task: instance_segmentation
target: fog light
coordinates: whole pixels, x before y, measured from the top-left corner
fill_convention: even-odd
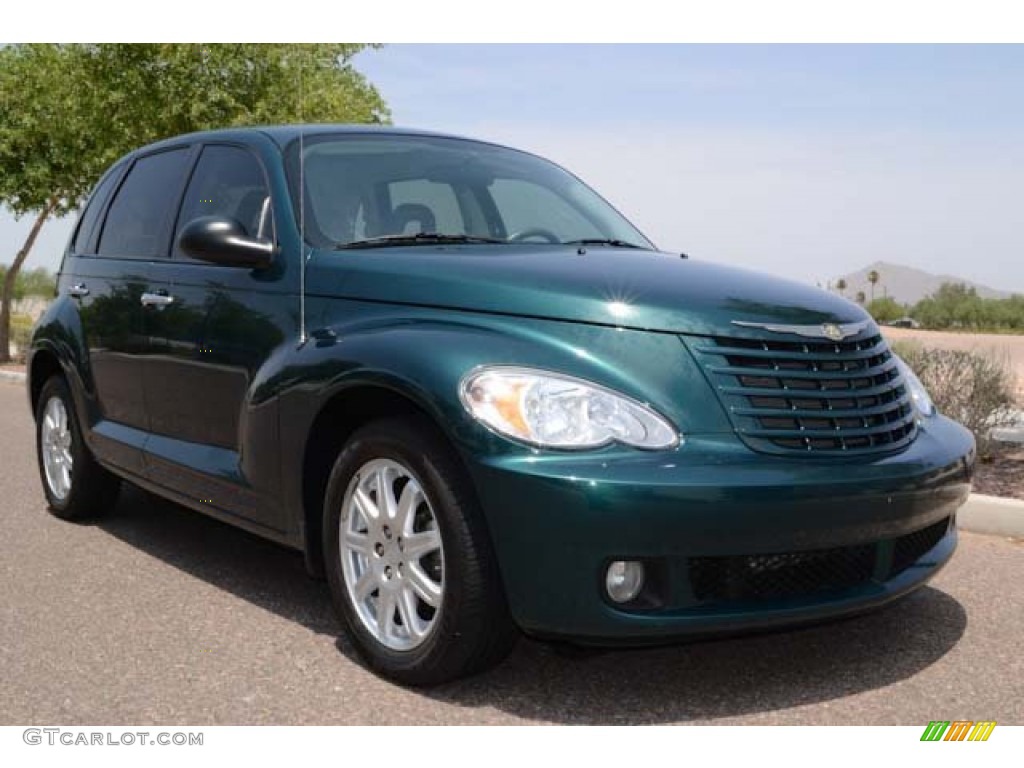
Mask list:
[[[615,603],[626,603],[637,597],[643,587],[644,581],[644,565],[638,561],[613,561],[608,568],[606,576],[606,589],[609,596]]]

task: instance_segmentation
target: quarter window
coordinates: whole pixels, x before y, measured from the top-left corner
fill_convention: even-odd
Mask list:
[[[97,251],[100,255],[146,259],[166,256],[166,229],[169,214],[175,206],[186,167],[189,150],[182,148],[143,157],[136,161],[116,194],[108,212]]]
[[[101,212],[111,191],[120,175],[119,170],[112,170],[101,180],[87,200],[86,205],[79,222],[72,245],[71,252],[76,254],[89,253],[94,250],[94,241],[93,234]]]

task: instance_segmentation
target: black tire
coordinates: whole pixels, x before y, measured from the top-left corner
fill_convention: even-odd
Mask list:
[[[71,394],[64,379],[59,376],[52,376],[43,386],[36,404],[36,450],[41,482],[50,510],[55,516],[67,520],[84,520],[94,518],[104,513],[115,505],[120,487],[120,480],[98,464],[85,443]],[[70,488],[62,497],[56,492],[47,476],[43,453],[43,425],[47,406],[54,397],[61,401],[65,410],[70,438],[69,450],[72,460],[70,475]]]
[[[481,672],[503,660],[519,636],[509,614],[499,574],[481,512],[466,473],[451,449],[425,419],[413,418],[380,420],[361,428],[351,436],[334,463],[325,495],[324,520],[324,557],[326,574],[334,605],[346,625],[356,650],[373,670],[401,684],[416,686],[434,685]],[[443,596],[431,630],[419,646],[408,650],[395,650],[380,642],[359,616],[346,586],[339,539],[344,498],[358,470],[377,458],[393,461],[410,470],[425,494],[440,533],[443,552]]]

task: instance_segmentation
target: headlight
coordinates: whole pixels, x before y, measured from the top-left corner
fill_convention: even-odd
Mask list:
[[[537,446],[565,449],[584,449],[600,447],[613,441],[645,449],[665,449],[679,445],[679,435],[669,422],[645,405],[595,384],[571,377],[535,369],[496,366],[477,369],[466,376],[460,384],[460,398],[470,414],[498,433]]]
[[[926,417],[935,416],[936,408],[927,391],[917,376],[901,358],[897,357],[897,361],[905,383],[914,405],[919,414]]]

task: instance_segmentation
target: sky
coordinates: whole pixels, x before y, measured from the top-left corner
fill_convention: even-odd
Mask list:
[[[884,260],[956,275],[1003,290],[1024,292],[1024,46],[394,45],[360,54],[355,63],[384,94],[396,125],[441,130],[532,150],[569,168],[603,194],[663,249],[815,283]],[[28,265],[55,266],[72,225],[69,220],[48,224]],[[30,224],[0,215],[0,261],[9,262]]]

